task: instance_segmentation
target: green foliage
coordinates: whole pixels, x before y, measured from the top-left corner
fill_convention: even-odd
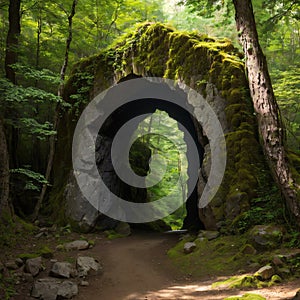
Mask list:
[[[160,158],[150,162],[150,171],[153,179],[145,181],[152,186],[147,189],[147,195],[148,201],[155,201],[167,197],[172,199],[172,202],[178,203],[179,209],[163,220],[174,229],[181,228],[186,212],[184,202],[185,204],[187,189],[187,169],[186,146],[183,132],[178,129],[178,125],[176,121],[168,116],[167,112],[157,111],[142,122],[137,129],[137,134],[140,140],[147,145],[153,154]],[[159,210],[163,211],[168,208],[160,205]]]
[[[27,168],[26,169],[20,168],[16,169],[12,169],[9,171],[13,174],[15,174],[22,175],[24,178],[24,184],[25,182],[24,190],[32,190],[39,191],[41,187],[42,184],[49,184],[48,182],[42,174],[38,173],[35,172]]]

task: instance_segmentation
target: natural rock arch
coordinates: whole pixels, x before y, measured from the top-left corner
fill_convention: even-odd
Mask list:
[[[269,194],[270,188],[273,184],[260,147],[258,139],[257,127],[241,55],[233,46],[229,40],[218,40],[194,33],[182,33],[160,24],[147,24],[141,25],[132,33],[126,36],[112,48],[97,55],[83,60],[74,66],[71,76],[66,85],[64,97],[66,101],[72,104],[72,108],[63,112],[63,117],[58,130],[58,140],[54,168],[54,186],[51,193],[51,202],[54,210],[60,208],[62,203],[66,204],[66,209],[60,211],[60,219],[71,220],[83,227],[90,227],[98,217],[98,213],[82,198],[72,175],[71,156],[71,150],[72,138],[77,119],[85,106],[96,95],[125,77],[129,78],[133,73],[138,76],[165,77],[186,84],[201,94],[214,110],[219,119],[226,137],[227,157],[227,166],[223,182],[212,202],[206,207],[197,211],[198,216],[206,229],[219,229],[225,231],[234,231],[239,230],[242,221],[244,229],[252,224],[245,224],[247,213],[255,203],[254,199]],[[210,169],[210,152],[208,140],[200,125],[193,120],[199,144],[204,150],[204,161],[200,172],[196,197],[199,198],[207,180]],[[197,103],[193,103],[194,109],[197,109]],[[277,199],[276,190],[273,199]]]

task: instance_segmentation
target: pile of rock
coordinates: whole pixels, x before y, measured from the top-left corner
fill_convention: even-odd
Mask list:
[[[8,261],[5,265],[6,268],[14,271],[14,275],[17,280],[17,284],[26,283],[32,283],[31,296],[38,299],[43,300],[70,299],[78,294],[78,286],[87,286],[90,284],[86,280],[88,276],[102,274],[102,266],[97,260],[92,257],[86,256],[78,256],[76,262],[72,263],[65,261],[59,261],[46,255],[46,257],[38,256],[39,257],[30,258],[26,257],[18,258],[14,261]],[[85,250],[90,248],[90,245],[87,241],[79,240],[62,245],[66,251],[72,251]],[[62,247],[58,247],[59,250]]]

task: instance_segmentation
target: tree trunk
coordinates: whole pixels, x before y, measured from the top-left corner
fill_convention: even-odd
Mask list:
[[[8,216],[9,217],[12,217],[12,211],[9,198],[9,183],[10,179],[9,166],[9,158],[6,139],[4,126],[3,121],[1,116],[0,119],[0,158],[1,156],[0,163],[0,222],[2,223],[5,217],[6,220]]]
[[[16,78],[16,74],[12,66],[13,64],[17,63],[18,59],[18,54],[19,38],[21,31],[20,18],[21,20],[20,12],[21,0],[9,0],[9,27],[6,40],[5,66],[6,78],[16,85],[17,81]],[[18,157],[17,153],[19,136],[19,130],[12,126],[10,129],[10,137],[8,138],[10,159],[10,163],[12,168],[18,168]],[[12,119],[19,119],[14,110],[10,110],[5,113],[8,113]]]
[[[66,43],[64,61],[61,69],[60,76],[61,83],[58,89],[58,96],[62,97],[64,86],[64,82],[69,59],[69,53],[71,45],[72,40],[72,36],[73,18],[76,12],[76,7],[78,0],[73,0],[70,16],[69,14],[68,19],[68,24],[69,22],[68,31],[68,37]],[[49,152],[45,178],[48,182],[50,180],[51,172],[52,171],[55,152],[56,142],[56,136],[51,136],[49,142]],[[44,183],[42,187],[41,193],[35,207],[33,215],[33,221],[37,218],[46,194],[47,189],[48,185]],[[55,111],[53,129],[57,130],[59,124],[60,106],[58,102]]]
[[[10,0],[9,5],[9,27],[6,42],[6,47],[5,66],[6,78],[8,78],[11,82],[16,83],[16,76],[15,72],[11,66],[17,62],[18,56],[18,43],[21,30],[20,23],[20,10],[21,0]]]
[[[299,188],[292,175],[288,162],[284,145],[284,131],[279,109],[275,98],[267,65],[267,62],[259,43],[258,35],[251,0],[232,0],[235,7],[236,16],[235,14],[237,28],[246,59],[246,66],[250,90],[256,114],[258,119],[259,131],[264,152],[272,172],[274,178],[285,200],[287,206],[293,218],[300,227],[300,202],[297,198],[297,191]]]

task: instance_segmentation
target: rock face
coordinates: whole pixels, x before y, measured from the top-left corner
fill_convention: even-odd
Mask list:
[[[86,104],[98,94],[124,78],[145,77],[162,77],[172,79],[178,82],[178,86],[183,92],[186,84],[194,89],[212,108],[220,121],[226,138],[227,160],[226,172],[221,186],[211,202],[203,208],[198,209],[198,202],[208,180],[212,162],[209,140],[206,132],[195,118],[204,115],[201,106],[192,95],[187,95],[185,105],[191,107],[195,116],[188,115],[191,126],[189,130],[199,145],[200,157],[203,162],[199,175],[198,185],[186,203],[187,211],[186,224],[193,225],[196,221],[208,230],[231,229],[229,224],[238,224],[233,222],[251,208],[251,200],[257,196],[256,190],[264,191],[268,195],[272,182],[270,174],[267,170],[258,139],[257,124],[254,114],[243,63],[238,52],[228,40],[217,40],[201,35],[181,33],[160,24],[144,24],[124,39],[117,47],[80,62],[75,66],[65,89],[64,99],[74,107],[79,107],[79,112],[74,109],[64,112],[63,119],[58,130],[58,143],[54,166],[54,186],[51,197],[51,203],[66,203],[65,215],[77,223],[83,230],[88,230],[95,225],[102,216],[83,197],[74,179],[71,160],[73,135],[78,117]],[[145,191],[133,189],[121,183],[113,171],[109,156],[113,135],[120,126],[147,108],[147,112],[153,112],[157,109],[165,110],[180,123],[185,124],[181,111],[167,107],[159,107],[158,102],[144,100],[142,109],[137,107],[120,111],[110,118],[96,141],[95,152],[98,169],[107,185],[115,194],[131,198],[135,203],[146,199]],[[85,78],[81,74],[90,74],[93,79],[92,83]],[[103,191],[100,198],[109,199],[109,193]],[[75,105],[74,99],[84,99]],[[260,180],[263,173],[264,180]]]

